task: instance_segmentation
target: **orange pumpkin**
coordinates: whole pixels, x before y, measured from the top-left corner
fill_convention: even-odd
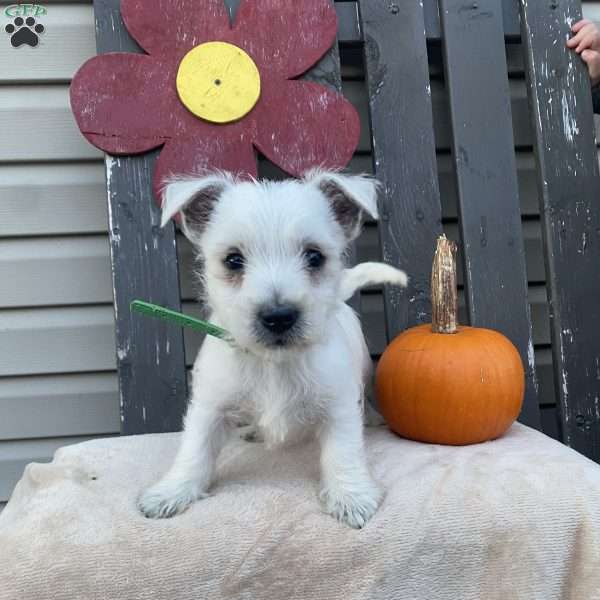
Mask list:
[[[457,309],[455,245],[443,236],[438,241],[432,274],[432,323],[411,328],[395,338],[381,357],[376,374],[376,390],[380,410],[390,428],[402,437],[425,442],[455,445],[476,443],[497,438],[505,432],[519,415],[524,396],[525,382],[523,365],[518,351],[508,339],[498,332],[489,329],[458,326],[456,322]]]

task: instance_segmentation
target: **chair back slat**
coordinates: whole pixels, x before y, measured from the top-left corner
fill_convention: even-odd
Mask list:
[[[544,241],[556,391],[559,403],[563,438],[566,443],[595,460],[600,460],[600,190],[588,74],[582,61],[574,53],[565,50],[564,44],[570,35],[570,25],[581,18],[581,0],[563,0],[552,2],[521,0],[522,37],[526,51],[526,67],[538,176],[538,182]]]
[[[517,346],[527,371],[526,397],[519,420],[539,429],[540,420],[529,305],[524,243],[522,230],[504,34],[501,0],[483,0],[465,5],[464,0],[440,0],[440,9],[446,80],[452,129],[452,151],[456,174],[466,305],[471,325],[499,330]]]
[[[386,289],[384,296],[388,340],[409,326],[428,321],[431,313],[430,298],[430,273],[436,238],[442,230],[430,87],[423,6],[417,1],[391,3],[383,0],[361,0],[359,4],[365,43],[365,65],[367,76],[372,133],[374,172],[382,184],[380,235],[384,261],[407,270],[411,277],[408,290]]]
[[[116,324],[117,369],[118,373],[121,419],[121,433],[130,434],[179,430],[187,396],[187,384],[182,330],[160,321],[132,314],[129,309],[129,303],[136,298],[154,302],[180,311],[180,293],[174,224],[160,228],[160,213],[152,194],[152,174],[157,152],[148,154],[106,159],[109,217],[109,228]],[[94,4],[97,33],[97,48],[99,53],[119,51],[140,52],[138,46],[129,36],[120,16],[120,0],[97,0]]]
[[[342,43],[363,41],[363,30],[358,9],[359,0],[354,1],[341,1],[336,3],[336,8],[338,19],[339,38]],[[519,7],[518,0],[503,0],[502,5],[502,10],[504,33],[506,37],[516,39],[520,37]],[[440,18],[438,11],[438,0],[424,0],[423,5],[425,32],[428,41],[438,41],[441,36]],[[390,6],[395,3],[390,2]]]

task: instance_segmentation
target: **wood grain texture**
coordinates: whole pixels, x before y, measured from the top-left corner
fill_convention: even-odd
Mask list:
[[[380,231],[383,257],[386,262],[406,270],[411,278],[407,290],[385,289],[385,309],[389,340],[408,327],[428,320],[431,314],[430,293],[430,273],[436,238],[441,232],[441,215],[437,171],[423,8],[418,2],[389,3],[383,0],[364,0],[359,3],[365,39],[365,55],[373,144],[374,172],[382,184],[380,203],[381,226]]]
[[[555,383],[562,419],[563,438],[566,443],[595,460],[600,462],[600,347],[597,342],[600,325],[600,282],[597,277],[600,260],[600,213],[598,209],[600,186],[592,120],[592,102],[586,68],[580,59],[565,47],[571,24],[581,18],[580,0],[564,0],[548,3],[520,0],[522,36],[525,42],[528,85],[536,140],[535,148],[539,177],[540,202],[546,251],[546,263],[555,372]]]
[[[125,434],[179,430],[186,401],[187,385],[182,331],[156,320],[143,319],[130,313],[129,303],[137,298],[163,305],[175,310],[180,310],[179,282],[174,225],[159,228],[160,215],[152,194],[152,168],[157,155],[147,154],[143,156],[120,158],[106,157],[106,167],[109,214],[109,236],[110,240],[116,325],[116,347],[121,415],[121,432]],[[97,47],[100,53],[117,50],[135,52],[138,48],[126,32],[119,13],[119,0],[97,0],[94,5],[96,18]]]
[[[466,6],[463,0],[440,0],[440,8],[446,76],[453,136],[452,152],[456,171],[466,302],[471,326],[498,330],[511,340],[518,349],[526,372],[526,392],[520,418],[523,423],[539,429],[540,424],[534,356],[529,308],[527,300],[527,275],[521,222],[514,140],[511,125],[510,100],[503,29],[501,0],[483,0]],[[478,99],[473,101],[472,89],[478,89]]]
[[[355,4],[361,5],[361,1],[355,2],[343,2],[338,5],[338,18],[340,22],[340,40],[347,43],[363,41],[364,28],[360,22],[360,18],[355,8]],[[441,37],[441,31],[437,0],[423,0],[424,26],[427,41],[438,41]],[[520,36],[517,0],[503,0],[502,5],[502,12],[504,33],[509,38],[516,38]],[[388,2],[388,8],[400,7],[401,2]]]

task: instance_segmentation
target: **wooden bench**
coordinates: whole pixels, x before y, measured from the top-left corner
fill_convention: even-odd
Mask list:
[[[498,329],[517,345],[527,369],[526,397],[520,421],[540,429],[539,391],[532,335],[515,147],[530,143],[535,151],[550,323],[555,390],[564,442],[595,460],[600,458],[600,191],[589,81],[582,61],[565,48],[570,24],[581,18],[580,0],[438,0],[379,0],[337,2],[340,48],[351,71],[366,76],[369,114],[359,152],[372,152],[372,171],[382,183],[379,241],[384,261],[404,267],[412,278],[407,293],[383,290],[385,316],[376,314],[366,332],[372,339],[377,322],[384,323],[387,341],[405,328],[430,319],[429,277],[435,237],[442,231],[445,198],[440,196],[434,113],[432,106],[432,78],[444,84],[449,106],[448,149],[452,158],[461,249],[464,313],[470,324]],[[155,153],[110,161],[108,194],[115,307],[118,367],[123,434],[179,430],[187,398],[186,350],[181,329],[130,314],[129,303],[135,297],[181,309],[176,227],[159,228],[160,216],[150,188]],[[95,0],[98,51],[141,51],[127,34],[119,15],[119,0]],[[340,89],[342,84],[339,53],[336,46],[306,77]],[[508,72],[524,64],[529,109],[512,115]],[[228,9],[233,13],[238,2],[228,0]],[[263,173],[273,173],[273,167],[263,163]],[[523,128],[529,132],[527,141],[521,140]],[[373,295],[365,297],[365,305],[373,302]],[[442,55],[443,67],[435,61]]]

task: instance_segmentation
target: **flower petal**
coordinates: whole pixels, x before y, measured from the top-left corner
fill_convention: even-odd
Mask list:
[[[182,53],[206,41],[217,40],[230,28],[228,15],[223,0],[121,0],[121,15],[130,34],[146,52],[152,55],[163,56]]]
[[[173,87],[173,67],[142,54],[109,53],[92,58],[81,67],[73,79],[70,90],[71,106],[78,125],[83,134],[91,143],[107,152],[115,154],[144,152],[161,144],[179,128],[182,120],[194,119],[181,104]]]
[[[235,21],[233,34],[238,44],[248,52],[261,68],[286,78],[293,78],[305,72],[320,59],[335,42],[337,27],[337,16],[331,0],[250,0],[242,0]]]
[[[320,166],[327,168],[343,168],[349,163],[358,144],[360,132],[359,116],[353,106],[341,95],[321,85],[304,81],[290,81],[264,90],[263,96],[255,109],[256,131],[254,144],[270,160],[291,175],[300,176],[308,169]]]
[[[175,176],[188,176],[199,175],[207,171],[221,170],[231,172],[243,177],[257,177],[257,168],[256,155],[252,145],[252,137],[249,132],[236,136],[219,135],[218,131],[213,131],[212,135],[202,139],[177,139],[169,140],[162,149],[155,167],[153,182],[154,194],[160,206],[162,201],[161,194],[166,180]]]

